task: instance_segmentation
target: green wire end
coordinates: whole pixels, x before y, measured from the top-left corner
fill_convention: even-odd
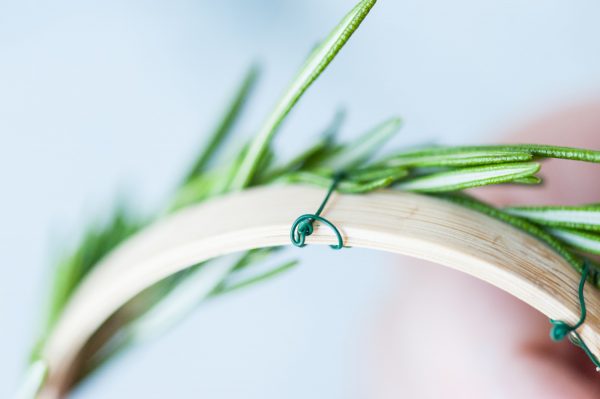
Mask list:
[[[584,287],[589,274],[589,264],[587,260],[584,260],[582,274],[579,286],[578,293],[581,311],[581,315],[579,321],[574,325],[570,325],[562,321],[550,319],[552,326],[550,333],[550,338],[554,341],[560,341],[569,336],[570,341],[575,345],[581,348],[587,355],[596,367],[596,371],[600,371],[600,360],[595,356],[576,330],[585,322],[587,312],[584,295]]]

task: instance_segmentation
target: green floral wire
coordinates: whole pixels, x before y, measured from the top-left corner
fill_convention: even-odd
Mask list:
[[[340,232],[336,226],[324,217],[320,216],[333,192],[345,175],[344,173],[338,173],[334,176],[333,180],[325,197],[315,214],[305,214],[298,217],[292,225],[290,232],[290,237],[292,244],[298,247],[304,247],[306,238],[312,234],[314,230],[313,225],[314,221],[316,220],[330,227],[336,235],[338,243],[337,245],[330,245],[331,248],[338,250],[343,248],[343,240]]]
[[[578,291],[581,313],[579,321],[575,325],[570,325],[563,321],[550,319],[550,321],[553,325],[550,331],[550,336],[553,341],[561,341],[567,336],[569,336],[570,341],[584,351],[596,367],[596,371],[600,371],[600,360],[595,356],[576,330],[582,325],[584,324],[587,314],[587,310],[584,295],[584,288],[589,272],[589,264],[587,260],[584,260],[583,269]]]
[[[600,361],[585,343],[577,331],[585,322],[587,315],[587,309],[584,296],[584,287],[590,273],[590,267],[588,259],[584,259],[583,263],[578,291],[581,313],[580,318],[576,324],[572,325],[560,320],[549,319],[552,325],[550,332],[550,336],[553,341],[560,341],[569,335],[569,340],[575,345],[581,348],[586,354],[596,367],[596,371],[600,371]],[[320,215],[324,209],[329,199],[340,182],[344,177],[344,173],[338,173],[334,177],[325,197],[315,214],[305,214],[298,217],[292,225],[290,232],[290,239],[295,246],[304,247],[306,238],[314,232],[313,224],[315,220],[319,221],[329,226],[337,236],[338,244],[329,246],[337,250],[343,248],[343,240],[341,234],[335,225]]]

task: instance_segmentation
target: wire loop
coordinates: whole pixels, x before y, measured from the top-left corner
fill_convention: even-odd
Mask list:
[[[313,222],[318,221],[326,225],[332,229],[336,236],[338,241],[337,245],[330,245],[331,248],[338,250],[343,248],[343,239],[340,232],[336,226],[328,220],[320,215],[333,192],[339,183],[344,178],[344,173],[337,173],[334,178],[326,196],[315,214],[304,214],[297,218],[292,225],[290,232],[290,238],[293,245],[300,247],[304,247],[306,238],[314,232]]]
[[[579,321],[575,325],[570,325],[563,321],[550,319],[552,326],[550,333],[551,340],[560,341],[568,336],[570,341],[575,345],[581,348],[587,355],[596,367],[596,371],[600,371],[600,362],[585,343],[579,334],[576,330],[582,325],[584,324],[587,314],[587,312],[584,295],[584,286],[590,272],[589,263],[585,258],[583,265],[583,269],[578,291],[581,313]]]

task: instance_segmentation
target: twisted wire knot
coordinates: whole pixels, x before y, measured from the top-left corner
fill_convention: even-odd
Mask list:
[[[311,235],[314,230],[312,223],[313,223],[314,219],[310,217],[312,215],[304,215],[301,218],[296,230],[302,242],[300,246],[305,246],[304,242],[306,237]]]
[[[553,325],[550,331],[550,336],[553,341],[560,341],[564,339],[568,334],[575,330],[573,327],[562,321],[558,320],[549,320]]]
[[[343,240],[340,232],[334,224],[320,215],[331,195],[344,175],[343,173],[337,173],[334,177],[333,181],[326,195],[319,208],[315,214],[305,214],[298,217],[292,225],[290,232],[290,239],[294,246],[303,247],[306,245],[306,237],[310,236],[314,231],[313,222],[318,221],[330,227],[336,235],[338,243],[335,245],[330,245],[331,248],[338,250],[343,248]]]
[[[307,237],[311,235],[314,231],[313,224],[315,220],[327,225],[332,229],[336,236],[338,241],[337,245],[329,245],[333,249],[339,249],[343,248],[343,240],[341,234],[335,225],[326,219],[316,214],[303,214],[293,223],[290,233],[290,238],[293,244],[298,247],[303,247],[306,245],[305,241]]]
[[[306,245],[305,242],[306,237],[311,235],[314,230],[312,224],[314,219],[310,217],[314,215],[302,215],[297,219],[292,226],[290,236],[292,242],[295,246],[299,247],[303,247]]]

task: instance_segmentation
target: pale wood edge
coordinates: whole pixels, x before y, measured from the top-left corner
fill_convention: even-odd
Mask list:
[[[46,345],[44,356],[49,365],[50,373],[41,396],[46,398],[57,397],[68,383],[71,367],[85,343],[107,318],[134,296],[157,281],[189,266],[214,257],[252,248],[289,245],[289,228],[299,214],[314,212],[325,194],[324,190],[300,186],[275,186],[249,190],[213,200],[181,211],[155,224],[128,241],[97,267],[81,285],[67,307]],[[551,318],[574,322],[580,314],[576,291],[580,276],[556,253],[540,241],[510,226],[486,216],[439,199],[395,191],[382,191],[364,195],[334,195],[323,214],[342,230],[345,245],[408,255],[442,264],[475,276],[516,296]],[[578,330],[594,354],[600,354],[600,291],[587,285],[585,293],[588,310],[587,323]],[[315,233],[306,241],[310,244],[335,244],[335,238],[330,229],[316,225]]]

